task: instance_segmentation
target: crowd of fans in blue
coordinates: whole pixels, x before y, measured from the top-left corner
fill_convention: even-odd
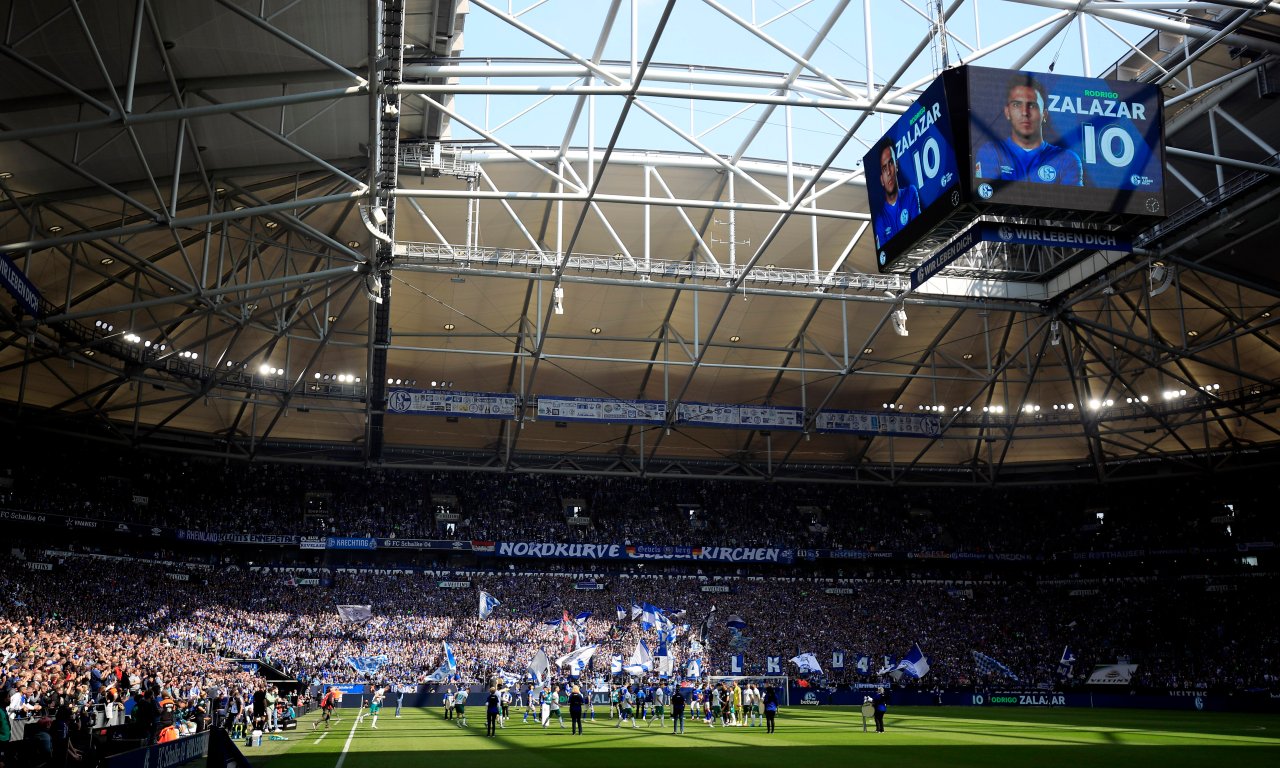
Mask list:
[[[746,673],[764,674],[766,656],[781,656],[784,674],[798,674],[787,658],[813,652],[826,668],[814,684],[876,683],[885,657],[899,658],[917,642],[931,660],[928,676],[905,684],[934,688],[1003,688],[1013,681],[975,669],[974,650],[999,660],[1019,676],[1019,687],[1081,687],[1093,666],[1123,657],[1137,665],[1134,689],[1226,691],[1280,688],[1280,615],[1269,561],[1246,565],[1232,551],[1239,542],[1274,541],[1276,523],[1263,512],[1275,485],[1192,482],[1046,488],[907,488],[393,471],[236,463],[146,455],[55,467],[14,455],[0,476],[0,508],[207,531],[501,540],[852,548],[868,551],[1035,552],[1041,559],[1010,563],[933,561],[723,565],[704,563],[609,564],[396,552],[398,569],[359,570],[353,561],[329,562],[324,551],[77,539],[76,532],[16,528],[0,560],[0,687],[8,724],[63,740],[81,714],[100,704],[205,727],[220,712],[246,712],[263,682],[225,658],[264,658],[306,685],[358,680],[347,657],[379,658],[378,680],[418,684],[441,664],[448,640],[464,682],[488,681],[499,670],[522,672],[539,648],[553,658],[567,652],[564,628],[547,622],[588,611],[581,642],[600,645],[588,675],[607,675],[612,655],[630,656],[639,638],[656,647],[656,635],[630,616],[634,602],[661,606],[683,630],[671,646],[677,671],[696,656],[707,674],[729,674],[731,655],[742,654]],[[1143,549],[1180,551],[1180,556],[1126,561],[1062,558],[1059,553]],[[563,512],[566,498],[583,499],[590,526],[567,525]],[[450,496],[459,518],[449,529],[435,518],[433,497]],[[704,648],[691,652],[689,641],[714,605],[717,615]],[[336,604],[368,604],[373,616],[366,622],[344,622]],[[477,591],[483,589],[502,603],[487,619],[477,617]],[[1060,677],[1057,662],[1068,645],[1078,658],[1072,675]],[[740,616],[747,626],[734,637],[723,621]],[[834,650],[846,653],[843,671],[829,666]],[[686,510],[697,505],[701,522],[691,528]],[[852,665],[863,654],[873,661],[865,673]],[[574,589],[586,577],[602,589]]]

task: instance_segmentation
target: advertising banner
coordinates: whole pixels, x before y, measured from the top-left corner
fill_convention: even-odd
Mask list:
[[[377,540],[373,538],[355,537],[331,537],[326,538],[326,549],[335,550],[373,550],[377,549]]]
[[[395,414],[416,414],[481,418],[514,419],[516,410],[517,400],[514,395],[476,392],[460,392],[437,390],[426,391],[398,388],[388,390],[387,397],[388,411]]]
[[[562,421],[620,423],[662,425],[666,422],[667,406],[666,401],[634,400],[547,396],[539,396],[537,403],[538,419]]]
[[[1131,683],[1133,673],[1137,670],[1137,665],[1131,664],[1112,664],[1110,665],[1099,665],[1094,668],[1087,682],[1090,685],[1127,685]]]
[[[936,223],[936,216],[929,215],[944,207],[948,213],[960,202],[959,186],[961,181],[948,104],[947,76],[939,76],[921,95],[863,158],[869,207],[880,269],[888,267]]]
[[[649,554],[641,553],[641,545],[603,544],[577,544],[530,542],[496,542],[493,554],[502,557],[553,559],[642,560],[680,560],[709,561],[729,563],[748,562],[767,562],[787,564],[794,562],[795,550],[769,547],[643,547]]]
[[[817,414],[815,422],[816,429],[821,432],[851,433],[907,436],[912,437],[935,437],[941,435],[941,420],[938,416],[854,411],[824,410]]]
[[[677,422],[682,424],[740,428],[790,430],[803,430],[806,415],[802,408],[708,403],[680,403],[677,408]]]
[[[41,295],[22,270],[5,254],[0,254],[0,283],[11,296],[18,301],[23,310],[32,317],[37,317],[41,316],[40,305],[42,299]]]
[[[1164,181],[1163,114],[1159,88],[1151,84],[969,66],[967,76],[972,182],[976,202],[1003,203],[1061,209],[1160,216],[1164,215]]]

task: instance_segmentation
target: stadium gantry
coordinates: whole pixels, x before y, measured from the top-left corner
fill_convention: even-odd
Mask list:
[[[11,424],[91,433],[115,444],[259,459],[450,469],[881,483],[1128,479],[1159,471],[1204,471],[1265,464],[1279,433],[1276,341],[1280,284],[1268,245],[1280,213],[1276,2],[1129,3],[1038,0],[931,3],[549,2],[484,0],[12,2],[0,51],[0,250],[9,300],[0,309],[0,396]],[[1165,119],[1165,218],[1139,232],[1133,253],[980,247],[915,288],[905,273],[877,270],[861,157],[939,73],[963,64],[1135,81],[1159,87]],[[866,419],[865,429],[833,429],[830,413]],[[899,435],[893,423],[925,426]]]

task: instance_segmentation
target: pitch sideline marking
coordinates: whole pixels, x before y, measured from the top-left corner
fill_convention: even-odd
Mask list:
[[[353,722],[351,730],[340,755],[335,765],[335,768],[342,768],[356,729],[358,723]]]

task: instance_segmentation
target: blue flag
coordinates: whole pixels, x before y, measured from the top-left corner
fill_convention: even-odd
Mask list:
[[[642,610],[640,616],[642,629],[647,630],[661,623],[661,609],[647,603],[642,603]]]
[[[1016,682],[1020,680],[1018,677],[1009,667],[992,657],[977,651],[972,651],[978,673],[984,675],[1000,674]]]
[[[620,622],[625,620],[627,616],[627,612],[625,608],[620,605],[616,605],[616,616],[618,621]]]
[[[592,616],[592,611],[583,611],[575,616],[575,622],[578,628],[585,628],[586,620]]]
[[[899,671],[912,678],[918,679],[924,677],[931,668],[928,660],[917,643],[913,645],[912,650],[895,666],[895,671]]]
[[[1071,676],[1076,657],[1068,645],[1064,650],[1058,665],[1058,672],[1059,676],[1065,678]]]
[[[456,671],[457,663],[454,653],[447,641],[443,641],[443,646],[446,657],[446,664],[451,672]]]
[[[479,619],[485,619],[491,614],[493,610],[501,604],[496,598],[482,590],[479,593]]]

